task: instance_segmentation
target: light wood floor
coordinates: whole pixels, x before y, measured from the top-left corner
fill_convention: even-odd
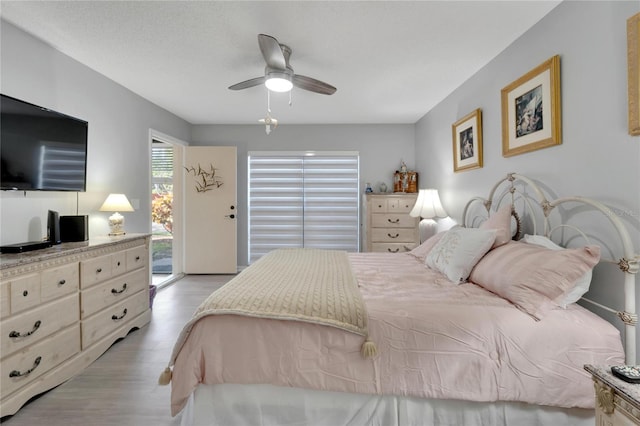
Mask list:
[[[81,374],[52,390],[31,401],[13,416],[3,419],[2,424],[9,426],[31,426],[35,425],[54,426],[159,426],[180,424],[180,414],[173,419],[170,414],[170,386],[159,386],[157,382],[159,375],[168,363],[173,346],[183,326],[191,317],[197,306],[213,291],[228,281],[233,276],[225,275],[189,275],[173,284],[158,291],[154,301],[151,324],[132,332],[124,339],[116,343]]]

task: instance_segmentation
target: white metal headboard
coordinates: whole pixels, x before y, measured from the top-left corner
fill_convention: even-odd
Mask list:
[[[550,216],[555,208],[566,203],[587,207],[594,211],[598,211],[607,218],[618,236],[620,258],[616,260],[601,258],[601,262],[615,263],[624,274],[624,311],[619,311],[583,297],[582,300],[614,314],[624,323],[625,351],[626,363],[634,366],[636,362],[636,333],[635,328],[637,321],[635,289],[636,281],[635,275],[640,269],[640,256],[635,252],[630,235],[622,221],[609,207],[598,201],[588,198],[576,196],[548,199],[541,187],[531,179],[515,173],[510,173],[492,188],[488,198],[475,197],[468,202],[464,209],[462,218],[464,226],[477,226],[482,217],[477,215],[469,216],[474,207],[479,203],[484,207],[484,212],[488,215],[507,202],[511,205],[515,228],[514,240],[522,237],[524,227],[530,227],[526,233],[544,235],[550,238],[555,231],[570,229],[589,242],[589,236],[578,227],[567,223],[562,223],[552,226]],[[539,232],[540,221],[543,229]]]

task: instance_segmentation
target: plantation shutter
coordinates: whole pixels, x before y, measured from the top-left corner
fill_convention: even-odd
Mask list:
[[[249,157],[249,262],[251,263],[270,251],[278,248],[293,247],[335,249],[357,252],[359,247],[359,153],[347,152],[282,153],[251,152]]]

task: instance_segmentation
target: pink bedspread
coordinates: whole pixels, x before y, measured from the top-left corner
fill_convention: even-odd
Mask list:
[[[196,322],[176,359],[173,371],[171,407],[174,416],[184,407],[189,396],[200,383],[268,384],[358,393],[390,394],[430,398],[481,401],[520,401],[539,405],[594,408],[593,386],[589,375],[583,369],[584,364],[623,364],[624,354],[618,330],[609,323],[578,305],[555,309],[541,321],[536,321],[506,301],[474,284],[455,285],[409,254],[362,253],[349,255],[369,312],[369,334],[377,346],[379,355],[373,361],[360,356],[361,336],[331,327],[291,321],[260,319],[230,315],[209,316]]]

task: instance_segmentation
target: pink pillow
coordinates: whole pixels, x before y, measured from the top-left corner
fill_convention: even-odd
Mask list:
[[[521,242],[512,241],[487,253],[478,263],[470,275],[471,281],[509,301],[538,320],[542,319],[546,312],[554,306],[553,301],[570,291],[575,281],[598,263],[600,256],[600,247],[591,245],[576,249],[554,250]]]
[[[503,245],[512,240],[511,223],[511,205],[505,205],[488,218],[487,220],[480,225],[480,229],[496,229],[496,238],[492,247],[492,249]]]
[[[444,236],[447,231],[441,231],[428,239],[420,245],[407,253],[415,257],[419,260],[424,263],[425,259],[433,248],[440,240]]]

